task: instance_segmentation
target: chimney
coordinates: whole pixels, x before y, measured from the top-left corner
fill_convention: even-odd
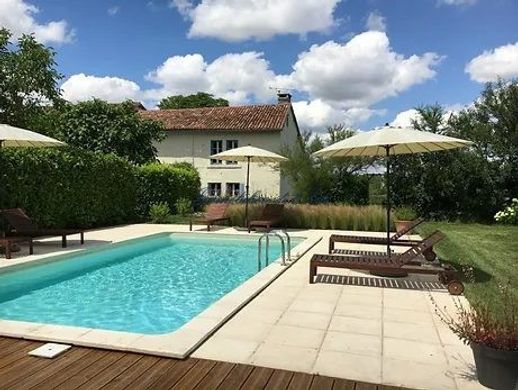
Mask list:
[[[278,99],[278,104],[289,103],[291,103],[291,99],[292,95],[288,93],[283,93],[279,92],[277,93]]]

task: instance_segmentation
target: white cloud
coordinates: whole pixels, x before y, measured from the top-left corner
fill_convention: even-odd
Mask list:
[[[414,85],[422,83],[436,75],[434,67],[440,61],[440,57],[434,53],[426,53],[421,56],[415,55],[406,57],[393,51],[386,34],[382,32],[369,31],[355,36],[346,43],[338,43],[334,41],[329,41],[321,45],[313,45],[308,51],[301,53],[293,67],[294,71],[288,76],[279,77],[277,81],[281,86],[293,88],[306,93],[313,99],[321,99],[328,102],[335,102],[350,107],[367,107],[387,97],[396,95]]]
[[[169,58],[155,70],[146,75],[147,79],[161,86],[146,92],[146,97],[150,99],[160,99],[166,96],[179,94],[194,93],[198,91],[205,91],[226,99],[235,104],[248,102],[252,100],[265,101],[271,94],[267,87],[273,82],[275,76],[273,71],[269,68],[269,64],[263,57],[263,53],[253,52],[245,52],[236,54],[226,54],[216,59],[211,63],[207,63],[201,54],[194,54],[183,56],[175,56]]]
[[[176,7],[181,13],[192,21],[188,37],[210,37],[228,41],[243,41],[251,39],[266,40],[276,35],[287,34],[295,34],[302,35],[312,32],[325,32],[336,24],[333,14],[335,7],[342,0],[207,0],[203,0],[195,6],[188,0],[172,0],[172,5]]]
[[[412,126],[412,121],[414,120],[418,120],[420,116],[420,115],[416,109],[408,109],[410,110],[403,111],[397,114],[393,121],[389,124],[392,126],[399,127],[408,127]]]
[[[438,4],[441,5],[461,6],[469,6],[473,5],[478,1],[476,0],[438,0]]]
[[[120,11],[120,7],[118,6],[113,6],[109,8],[108,8],[107,12],[110,16],[114,16],[115,15]]]
[[[74,31],[69,29],[67,22],[63,20],[50,22],[41,24],[36,21],[35,16],[39,11],[37,7],[23,0],[0,0],[0,26],[5,27],[10,30],[15,38],[19,37],[23,34],[29,34],[33,33],[36,39],[42,43],[63,43],[71,41],[74,35]]]
[[[506,79],[516,77],[518,76],[518,42],[502,46],[489,51],[485,51],[480,55],[472,59],[466,66],[465,71],[470,74],[471,79],[478,82],[485,82],[494,81],[499,77]]]
[[[98,98],[115,103],[130,99],[138,100],[141,96],[141,91],[139,86],[134,82],[124,79],[116,77],[100,77],[88,75],[81,73],[70,76],[61,86],[63,99],[73,102],[84,101],[94,98]]]
[[[372,31],[379,31],[383,32],[386,31],[386,18],[377,10],[370,13],[367,18],[366,25],[367,30]]]

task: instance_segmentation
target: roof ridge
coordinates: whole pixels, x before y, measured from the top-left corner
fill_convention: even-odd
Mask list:
[[[177,111],[200,110],[219,109],[242,108],[265,107],[287,106],[292,104],[288,102],[283,102],[281,103],[259,104],[246,104],[240,105],[218,106],[197,107],[181,108],[172,108],[162,109],[158,108],[157,110],[147,110],[153,112],[160,112]]]

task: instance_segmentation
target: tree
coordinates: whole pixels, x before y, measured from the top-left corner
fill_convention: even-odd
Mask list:
[[[171,96],[162,99],[158,105],[160,109],[174,109],[187,108],[210,107],[214,107],[229,106],[229,102],[225,99],[221,98],[216,98],[211,94],[203,92],[198,92],[195,94],[185,96],[181,95]]]
[[[48,110],[45,117],[49,120],[41,119],[39,123],[55,123],[55,131],[54,136],[70,145],[97,152],[114,154],[124,158],[136,164],[141,164],[155,160],[157,152],[154,143],[163,139],[164,135],[164,127],[160,122],[142,119],[135,110],[131,101],[118,104],[111,104],[101,100],[96,99],[72,105],[66,104],[56,116],[56,110]]]
[[[58,105],[62,102],[58,83],[62,77],[56,69],[56,64],[54,60],[55,52],[51,49],[37,42],[32,35],[23,35],[15,44],[10,41],[12,34],[4,27],[0,31],[0,123],[6,123],[20,127],[28,127],[32,119],[39,114],[45,105]]]
[[[288,157],[288,161],[281,164],[281,168],[290,179],[293,185],[294,192],[299,201],[306,202],[337,202],[355,204],[364,204],[368,202],[369,188],[369,180],[368,176],[357,174],[363,169],[372,163],[373,159],[359,158],[312,158],[312,153],[334,143],[353,136],[356,132],[340,124],[328,127],[327,132],[328,136],[325,141],[318,135],[314,135],[310,132],[303,133],[295,147],[284,147],[283,154]]]

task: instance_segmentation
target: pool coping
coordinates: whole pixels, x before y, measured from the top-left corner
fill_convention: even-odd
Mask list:
[[[133,352],[182,359],[187,357],[233,316],[259,294],[317,244],[322,240],[322,236],[291,235],[295,238],[305,238],[302,242],[292,248],[292,261],[283,266],[280,257],[256,274],[209,306],[203,311],[175,331],[167,333],[155,335],[70,326],[0,319],[0,336],[13,337],[32,340],[58,342],[81,346]],[[224,236],[243,237],[251,236],[240,232],[229,233],[205,232],[164,232],[152,234],[64,254],[45,257],[31,261],[4,267],[0,271],[4,272],[20,268],[62,260],[82,254],[94,252],[113,245],[125,245],[139,239],[167,234]]]

